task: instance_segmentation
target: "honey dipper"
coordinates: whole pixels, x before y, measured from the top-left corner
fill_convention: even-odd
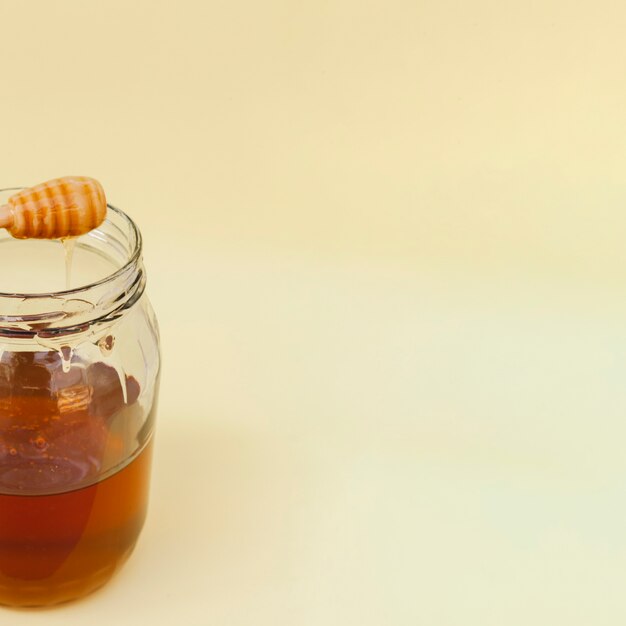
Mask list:
[[[63,238],[82,235],[99,226],[105,218],[107,207],[104,191],[99,182],[92,178],[80,176],[69,176],[52,180],[18,192],[11,196],[6,205],[0,206],[0,228],[6,228],[13,237],[22,239],[31,238],[48,239]]]

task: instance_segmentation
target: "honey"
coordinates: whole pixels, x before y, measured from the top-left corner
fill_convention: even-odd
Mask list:
[[[85,595],[105,583],[130,554],[140,533],[146,514],[152,445],[150,437],[144,442],[138,437],[127,437],[134,422],[142,415],[138,404],[139,386],[131,376],[126,379],[126,404],[116,372],[99,362],[83,368],[78,362],[67,374],[62,371],[59,354],[51,353],[5,353],[0,364],[0,603],[18,606],[37,606],[58,603]],[[134,455],[128,451],[132,445],[138,450]]]
[[[0,495],[0,603],[17,606],[38,606],[59,603],[86,595],[103,585],[124,562],[131,553],[142,528],[146,513],[151,451],[151,442],[135,460],[111,477],[83,489],[51,495],[39,496]]]

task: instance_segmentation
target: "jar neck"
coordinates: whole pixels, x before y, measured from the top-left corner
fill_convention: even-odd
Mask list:
[[[0,338],[38,338],[50,341],[84,333],[99,327],[108,326],[127,313],[141,297],[145,288],[146,276],[142,258],[142,244],[140,232],[134,223],[125,213],[109,205],[106,219],[100,227],[75,240],[75,246],[80,250],[82,262],[88,263],[92,258],[101,263],[105,262],[111,271],[92,283],[68,290],[44,293],[0,293]]]

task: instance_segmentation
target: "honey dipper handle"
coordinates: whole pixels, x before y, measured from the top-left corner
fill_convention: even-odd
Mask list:
[[[14,220],[13,213],[9,205],[2,205],[0,208],[0,228],[11,228],[13,224]]]

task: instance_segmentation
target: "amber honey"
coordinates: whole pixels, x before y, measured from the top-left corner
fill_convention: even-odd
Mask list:
[[[100,363],[63,372],[58,355],[51,352],[37,355],[18,353],[4,356],[0,365],[0,603],[18,606],[40,606],[62,602],[83,596],[105,583],[130,554],[143,526],[147,507],[151,454],[151,439],[136,437],[138,423],[149,424],[138,403],[139,387],[134,378],[126,377],[126,395],[122,394],[118,375],[113,369]]]
[[[39,496],[0,495],[0,603],[21,606],[36,606],[62,602],[85,595],[103,585],[130,554],[140,533],[146,515],[151,449],[150,443],[133,462],[109,478],[83,489],[58,494]]]

